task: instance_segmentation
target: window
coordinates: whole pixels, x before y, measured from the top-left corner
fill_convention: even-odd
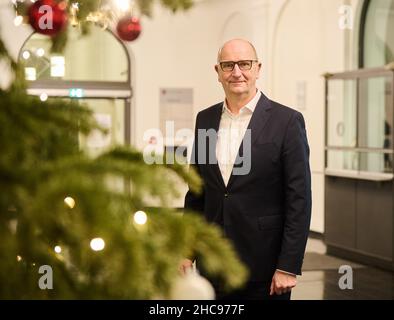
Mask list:
[[[80,32],[77,28],[70,27],[68,34],[69,39],[63,54],[50,53],[51,42],[47,36],[35,33],[30,37],[23,47],[20,54],[20,59],[24,62],[25,68],[25,73],[28,80],[47,80],[51,79],[56,80],[91,81],[106,81],[127,82],[129,74],[129,64],[127,55],[123,46],[111,32],[103,30],[97,27],[92,27],[89,35],[81,37]]]
[[[393,89],[394,70],[382,68],[366,69],[335,74],[327,76],[326,115],[326,173],[333,175],[362,177],[374,180],[393,179],[393,102],[394,98]]]
[[[360,67],[366,68],[373,67],[379,67],[385,65],[394,60],[394,0],[367,0],[365,3],[362,25],[361,49],[362,55],[360,61]]]
[[[79,136],[79,146],[93,156],[97,155],[108,148],[118,145],[131,143],[131,99],[130,66],[128,53],[124,46],[111,32],[92,25],[90,34],[82,38],[78,28],[69,27],[67,46],[62,54],[50,53],[51,42],[49,37],[34,33],[27,39],[20,52],[20,59],[24,64],[26,77],[28,81],[28,93],[34,95],[40,95],[44,93],[50,98],[75,99],[79,102],[93,111],[93,116],[100,125],[107,129],[107,135],[100,134],[96,129],[89,137]]]

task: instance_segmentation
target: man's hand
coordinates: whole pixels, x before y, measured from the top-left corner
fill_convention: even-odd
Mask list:
[[[183,259],[180,264],[179,268],[179,272],[183,275],[185,275],[193,266],[193,261],[189,259]]]
[[[295,287],[297,283],[296,276],[296,275],[289,274],[278,270],[276,270],[273,276],[270,289],[270,295],[276,294],[279,295],[292,291],[290,290]]]

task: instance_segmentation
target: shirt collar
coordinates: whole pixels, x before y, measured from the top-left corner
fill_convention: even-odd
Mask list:
[[[244,113],[242,112],[248,111],[251,113],[253,113],[261,96],[261,93],[258,89],[253,99],[246,104],[246,105],[242,107],[239,114]],[[229,109],[227,105],[226,99],[224,99],[223,107],[222,109],[222,113],[226,112],[231,115],[233,115],[231,111]]]

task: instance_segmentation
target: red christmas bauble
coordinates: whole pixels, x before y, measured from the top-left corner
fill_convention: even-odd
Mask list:
[[[139,19],[136,17],[127,16],[119,20],[119,21],[117,25],[117,33],[119,37],[123,40],[128,41],[132,41],[136,39],[137,39],[140,34],[142,29],[141,26]]]
[[[36,32],[47,35],[53,36],[59,33],[67,24],[67,18],[66,7],[67,5],[65,1],[59,2],[55,0],[38,0],[30,6],[28,10],[29,22],[32,27]]]

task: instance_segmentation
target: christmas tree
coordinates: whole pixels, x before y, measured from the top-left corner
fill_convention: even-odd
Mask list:
[[[87,135],[93,130],[104,130],[98,126],[89,110],[71,100],[53,99],[42,101],[37,97],[27,95],[24,77],[21,65],[10,57],[0,38],[0,61],[8,64],[13,74],[13,81],[9,88],[0,89],[0,254],[0,299],[136,299],[169,298],[172,286],[179,275],[178,266],[183,257],[200,256],[207,272],[221,280],[228,289],[240,286],[246,278],[246,271],[237,258],[234,250],[217,228],[207,223],[198,215],[192,213],[183,215],[169,207],[169,201],[177,192],[177,182],[185,181],[197,192],[201,185],[196,173],[179,164],[149,165],[144,162],[142,154],[133,148],[117,146],[93,158],[87,155],[79,146],[78,135]],[[184,9],[190,5],[190,1],[163,1],[162,3],[173,10]],[[87,8],[97,10],[98,0],[78,1]],[[154,198],[161,204],[156,209],[148,207],[147,198]],[[143,13],[148,14],[151,1],[140,1]],[[50,272],[53,277],[42,278]]]

